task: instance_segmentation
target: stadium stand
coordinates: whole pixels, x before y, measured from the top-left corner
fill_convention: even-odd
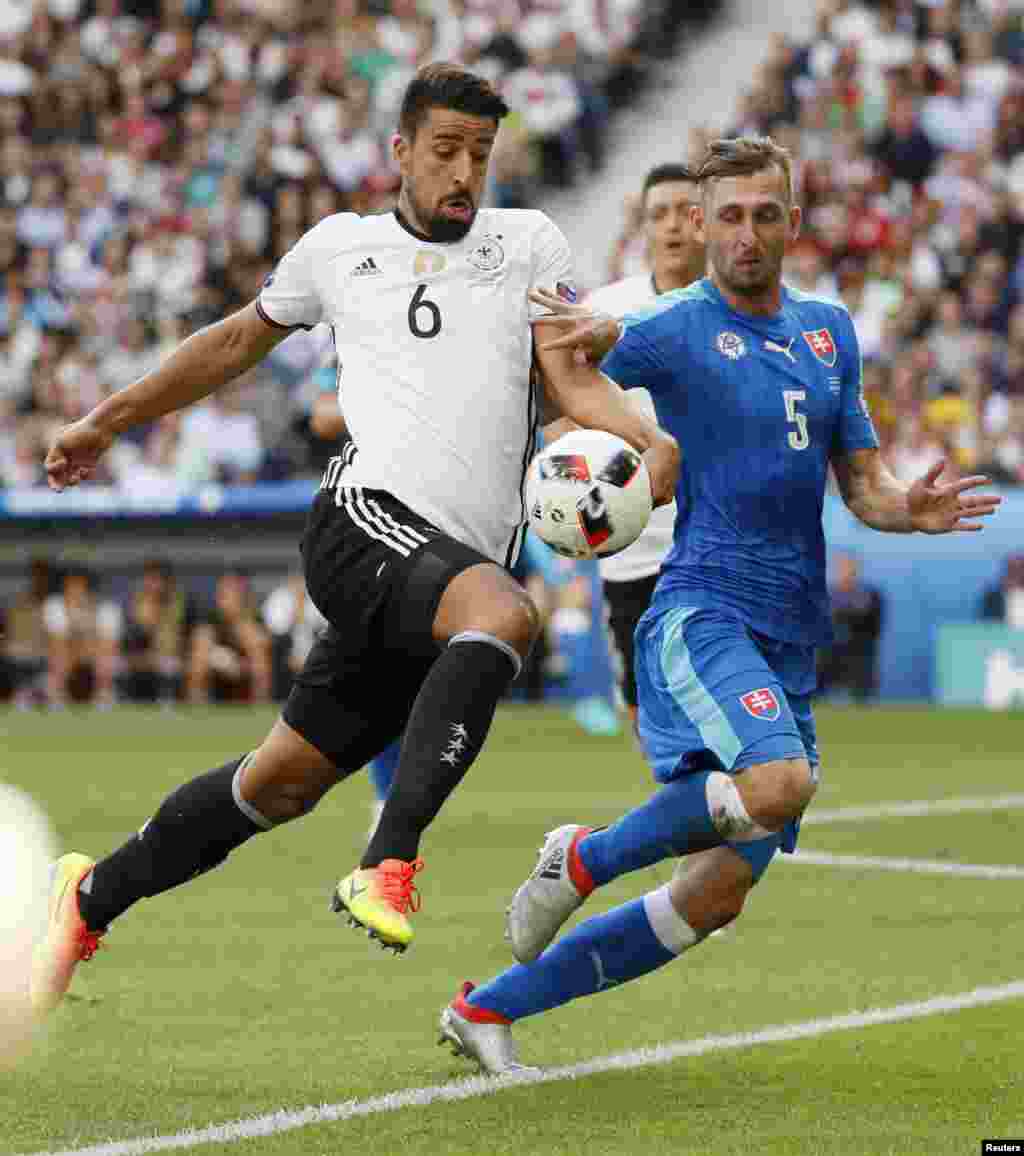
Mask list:
[[[275,262],[314,221],[341,208],[369,213],[390,208],[398,181],[388,148],[401,92],[416,67],[432,59],[456,59],[499,81],[514,109],[493,169],[492,204],[533,205],[546,182],[571,184],[602,168],[608,117],[637,94],[686,28],[709,16],[718,4],[628,0],[430,0],[326,0],[294,5],[272,0],[82,0],[4,5],[0,41],[0,488],[41,486],[41,453],[50,431],[134,379],[191,330],[251,300]],[[123,441],[94,482],[140,493],[189,491],[207,482],[275,480],[314,472],[316,453],[307,436],[313,374],[333,356],[326,327],[293,337],[226,397]]]

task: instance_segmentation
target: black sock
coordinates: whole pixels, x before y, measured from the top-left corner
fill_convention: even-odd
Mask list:
[[[472,640],[453,643],[436,661],[420,689],[407,724],[395,778],[376,831],[362,859],[362,867],[376,866],[385,859],[413,860],[417,855],[420,837],[474,761],[485,740],[498,702],[516,673],[513,656],[489,641]]]
[[[169,795],[143,829],[96,866],[79,887],[79,910],[90,930],[101,930],[141,898],[153,896],[175,887],[220,864],[234,848],[265,828],[242,811],[234,798],[233,780],[241,758],[188,782]]]

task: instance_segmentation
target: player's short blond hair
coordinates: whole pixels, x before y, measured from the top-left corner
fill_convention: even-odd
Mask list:
[[[787,205],[793,203],[792,159],[788,149],[776,144],[770,137],[745,136],[737,138],[722,138],[710,142],[698,169],[698,179],[704,191],[713,181],[724,178],[749,175],[775,167],[783,174]]]

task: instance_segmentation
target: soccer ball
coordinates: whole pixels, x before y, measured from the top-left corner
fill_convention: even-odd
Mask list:
[[[31,1043],[36,1024],[29,1002],[29,979],[34,945],[46,932],[50,864],[55,856],[55,841],[48,817],[29,796],[13,787],[0,784],[0,1069],[10,1066],[24,1055]]]
[[[533,458],[527,475],[525,493],[529,525],[556,553],[573,558],[609,557],[633,543],[647,525],[653,506],[649,474],[641,455],[620,438],[606,431],[580,429],[570,432],[544,448]]]

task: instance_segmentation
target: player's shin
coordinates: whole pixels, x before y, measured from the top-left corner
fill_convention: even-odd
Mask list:
[[[513,966],[467,996],[469,1003],[514,1021],[629,981],[656,970],[705,938],[675,911],[666,885],[638,899],[583,922],[551,946],[532,964]]]
[[[388,858],[410,862],[416,858],[421,835],[472,764],[483,745],[498,702],[522,665],[518,654],[509,644],[481,632],[457,635],[433,665],[417,697],[407,725],[394,781],[379,823],[361,862],[363,868],[375,867]]]
[[[110,855],[99,861],[79,886],[79,909],[88,928],[101,929],[139,900],[172,889],[221,864],[231,851],[259,832],[274,825],[240,797],[238,786],[247,755],[186,783],[170,794],[140,831]]]

